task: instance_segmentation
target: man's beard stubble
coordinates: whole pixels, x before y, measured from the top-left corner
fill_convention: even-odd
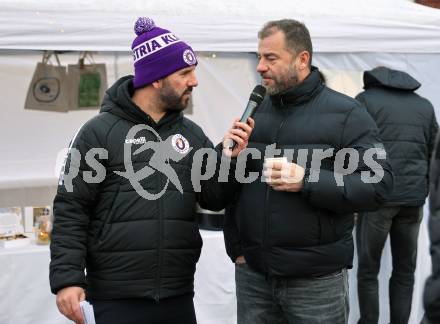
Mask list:
[[[187,88],[180,96],[175,89],[166,82],[165,82],[163,87],[159,93],[160,99],[163,105],[163,109],[166,111],[183,111],[187,106],[191,97],[183,98],[186,94],[191,95],[192,91],[192,87]]]
[[[299,83],[298,75],[296,70],[294,66],[289,66],[289,67],[285,74],[275,77],[271,77],[274,83],[274,85],[273,86],[269,86],[265,85],[268,94],[271,95],[275,95],[280,93],[290,88],[292,88],[296,87]]]

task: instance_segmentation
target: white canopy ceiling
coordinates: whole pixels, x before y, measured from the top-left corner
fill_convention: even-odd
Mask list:
[[[204,51],[248,52],[256,50],[256,33],[263,23],[270,19],[295,18],[306,23],[311,32],[316,52],[381,52],[436,53],[440,52],[440,10],[422,6],[406,0],[334,0],[330,1],[316,0],[278,0],[272,1],[236,0],[167,0],[130,0],[76,0],[39,0],[2,0],[0,4],[0,49],[94,50],[99,51],[127,51],[134,36],[132,26],[137,16],[150,16],[161,26],[168,28],[192,45],[195,50]]]

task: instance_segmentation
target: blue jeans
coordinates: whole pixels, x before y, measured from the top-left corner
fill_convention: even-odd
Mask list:
[[[403,324],[408,323],[411,309],[414,281],[414,272],[416,267],[418,234],[423,213],[422,207],[385,207],[373,212],[359,213],[356,231],[356,236],[358,256],[358,291],[360,314],[359,324],[378,324],[379,314],[378,276],[382,252],[386,239],[390,235],[393,269],[389,285],[390,315],[390,324]]]
[[[330,275],[317,278],[298,278],[270,277],[266,279],[264,275],[253,270],[246,264],[237,264],[235,272],[237,300],[237,324],[346,324],[348,320],[349,307],[348,300],[348,279],[346,269]]]

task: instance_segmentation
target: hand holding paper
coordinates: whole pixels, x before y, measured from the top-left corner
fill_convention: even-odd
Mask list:
[[[80,287],[73,286],[71,287],[67,287],[62,289],[57,292],[56,302],[58,308],[61,313],[69,319],[73,321],[77,324],[84,324],[83,316],[81,310],[80,306],[80,302],[85,300],[85,294],[84,289]]]
[[[90,303],[86,301],[81,301],[80,304],[81,311],[83,315],[84,320],[84,324],[96,324],[95,320],[93,307]]]

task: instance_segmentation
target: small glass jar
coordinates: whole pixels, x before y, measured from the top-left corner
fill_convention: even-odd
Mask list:
[[[42,245],[46,245],[50,243],[50,236],[52,228],[52,226],[49,209],[44,209],[43,214],[44,215],[39,216],[37,222],[36,239],[36,243]]]

